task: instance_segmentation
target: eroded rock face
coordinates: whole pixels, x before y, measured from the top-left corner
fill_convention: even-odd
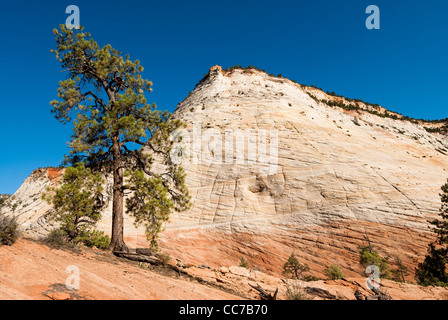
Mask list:
[[[381,117],[367,112],[331,107],[317,100],[340,101],[344,98],[330,96],[317,89],[301,86],[287,79],[274,77],[255,70],[235,70],[227,72],[215,65],[194,90],[177,108],[173,116],[182,119],[186,124],[184,144],[190,152],[190,158],[183,161],[193,205],[188,211],[174,214],[161,237],[162,249],[184,261],[207,264],[213,267],[236,264],[244,256],[251,266],[266,272],[279,273],[288,256],[293,252],[303,262],[308,263],[317,276],[321,276],[325,267],[332,263],[340,264],[348,275],[363,271],[358,262],[358,245],[367,245],[368,239],[380,253],[391,257],[398,256],[411,268],[422,260],[428,242],[433,239],[428,229],[428,220],[437,216],[440,205],[439,188],[448,179],[447,137],[436,133],[428,133],[421,124]],[[46,225],[40,218],[48,208],[39,200],[30,202],[30,208],[16,208],[14,214],[18,215],[23,225],[35,234],[44,233]],[[144,245],[145,239],[143,230],[134,228],[132,218],[125,214],[125,232],[129,245]],[[50,182],[42,176],[36,183],[28,179],[15,195],[15,201],[36,193]],[[110,232],[111,210],[109,206],[99,227],[106,232]],[[237,144],[244,138],[245,142],[241,149]],[[361,108],[372,108],[361,103]]]
[[[52,209],[46,202],[42,200],[42,194],[45,193],[48,187],[57,186],[64,171],[63,169],[51,168],[40,168],[33,171],[31,175],[25,180],[21,187],[17,190],[15,194],[8,199],[0,210],[7,215],[12,215],[16,216],[18,222],[25,233],[33,235],[44,234],[51,230],[52,226],[48,222],[45,215]]]

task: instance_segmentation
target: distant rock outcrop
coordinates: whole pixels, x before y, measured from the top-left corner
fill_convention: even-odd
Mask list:
[[[439,189],[448,177],[448,136],[425,130],[430,124],[402,119],[380,107],[328,94],[316,88],[303,86],[285,78],[275,77],[254,69],[235,69],[227,70],[215,65],[177,108],[172,116],[183,120],[187,126],[182,136],[183,155],[190,155],[183,161],[193,205],[188,211],[173,214],[160,240],[163,250],[185,261],[205,264],[215,267],[235,264],[244,256],[251,266],[265,272],[278,274],[289,255],[294,252],[300,261],[307,263],[316,276],[321,276],[326,266],[335,262],[342,266],[346,275],[357,274],[363,270],[358,263],[358,247],[370,241],[383,256],[399,256],[408,267],[414,267],[421,259],[432,236],[429,232],[427,220],[436,217],[440,206]],[[29,234],[38,235],[49,231],[44,214],[51,208],[40,199],[40,194],[48,184],[57,183],[57,174],[49,170],[29,176],[4,211],[16,215]],[[143,230],[134,228],[132,217],[126,216],[125,236],[132,247],[146,242]],[[110,206],[105,212],[99,228],[110,232],[111,212]]]

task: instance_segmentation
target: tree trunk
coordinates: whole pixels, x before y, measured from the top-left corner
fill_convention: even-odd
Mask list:
[[[123,203],[124,201],[123,182],[124,184],[123,175],[123,170],[122,166],[120,140],[119,142],[119,136],[113,138],[113,156],[114,154],[113,165],[114,180],[113,191],[112,225],[111,242],[109,248],[110,250],[115,251],[129,251],[124,241],[123,236],[123,211],[124,207]]]

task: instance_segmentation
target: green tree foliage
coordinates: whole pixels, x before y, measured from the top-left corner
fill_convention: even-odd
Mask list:
[[[424,286],[428,286],[432,285],[439,286],[446,286],[448,283],[448,275],[446,271],[446,265],[447,261],[446,254],[446,250],[443,248],[436,248],[436,244],[432,243],[428,247],[427,256],[426,254],[424,261],[418,264],[415,273],[415,278],[418,284]]]
[[[19,231],[18,226],[17,219],[14,217],[5,216],[4,214],[0,213],[0,245],[6,245],[10,246],[13,245],[18,238],[19,236]]]
[[[310,269],[308,265],[306,264],[301,264],[295,256],[294,253],[292,253],[283,267],[283,271],[284,275],[292,278],[298,280],[300,280],[304,272],[308,272]]]
[[[69,242],[75,243],[83,243],[89,246],[95,246],[103,249],[109,245],[109,237],[94,229],[95,225],[101,219],[101,211],[105,204],[103,193],[103,185],[105,181],[100,172],[92,173],[91,168],[86,168],[82,162],[73,167],[67,168],[60,187],[47,188],[47,193],[43,193],[43,199],[52,204],[54,209],[49,217],[58,223],[61,231],[66,237]]]
[[[442,203],[439,215],[441,219],[436,219],[429,222],[434,226],[432,229],[437,236],[436,241],[429,244],[428,251],[423,262],[419,263],[415,274],[415,278],[418,284],[426,286],[433,285],[445,286],[448,285],[448,275],[446,271],[446,265],[448,261],[448,181],[441,187],[442,193],[440,194]]]
[[[344,274],[342,270],[339,265],[334,264],[330,264],[325,270],[325,272],[330,280],[336,280],[344,278]]]
[[[132,213],[135,219],[136,226],[144,222],[146,229],[146,234],[151,243],[153,249],[158,249],[157,237],[162,228],[163,222],[169,221],[169,215],[173,208],[180,210],[184,208],[185,200],[184,195],[174,193],[170,191],[165,182],[162,175],[147,176],[144,171],[135,170],[137,171],[127,171],[125,176],[129,177],[125,188],[133,191],[132,196],[126,199],[127,210]],[[172,177],[178,181],[183,181],[183,174],[181,170],[173,170],[171,173]],[[181,187],[185,189],[184,194],[187,194],[185,187]]]
[[[360,246],[360,262],[363,267],[366,267],[370,265],[375,265],[379,268],[381,278],[387,279],[390,278],[390,267],[388,261],[388,257],[384,258],[380,256],[381,255],[370,246]]]
[[[65,160],[65,164],[72,164],[83,162],[94,171],[100,171],[105,174],[113,173],[113,189],[112,228],[110,249],[118,251],[127,251],[123,238],[124,193],[130,189],[130,197],[127,203],[127,212],[136,217],[136,223],[145,223],[147,233],[154,244],[162,222],[167,220],[168,213],[173,210],[185,210],[189,204],[188,190],[185,185],[185,175],[181,166],[171,160],[170,155],[173,145],[171,134],[183,124],[178,120],[170,119],[170,113],[158,111],[155,104],[148,104],[144,92],[151,92],[152,83],[142,77],[143,68],[138,60],[132,61],[128,55],[123,56],[121,52],[108,45],[101,47],[83,28],[70,30],[61,24],[60,30],[54,29],[57,44],[56,50],[52,50],[64,71],[68,72],[68,77],[59,83],[58,98],[51,103],[55,117],[63,123],[73,122],[74,133],[70,142],[70,153]],[[155,172],[152,168],[155,161],[163,165],[163,170]]]

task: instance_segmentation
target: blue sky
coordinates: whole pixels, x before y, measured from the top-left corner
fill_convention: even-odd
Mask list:
[[[122,1],[108,0],[72,1],[3,1],[0,7],[0,26],[2,31],[0,57],[1,76],[0,81],[0,136],[0,193],[14,193],[28,175],[37,167],[58,166],[67,150],[66,143],[70,138],[72,128],[61,124],[51,115],[49,102],[55,98],[58,81],[64,78],[59,65],[49,50],[56,47],[52,30],[67,19],[65,8],[72,3],[80,8],[82,24],[101,45],[109,44],[139,60],[145,68],[144,76],[154,82],[154,92],[146,97],[161,109],[172,111],[212,66],[254,65],[273,74],[281,74],[298,82],[319,87],[349,97],[362,99],[415,118],[436,119],[448,117],[448,103],[445,96],[448,86],[448,46],[447,1],[384,0],[244,1],[195,1],[146,1],[132,0]],[[379,6],[381,15],[381,30],[369,30],[365,27],[366,7],[371,4]]]

